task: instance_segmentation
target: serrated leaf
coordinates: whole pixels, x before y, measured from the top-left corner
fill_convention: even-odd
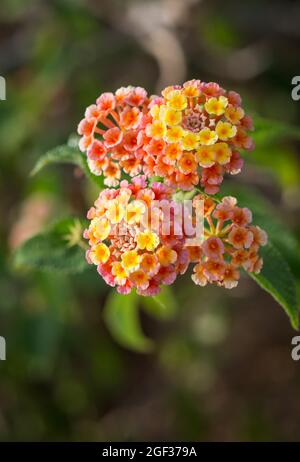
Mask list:
[[[16,251],[13,258],[14,265],[18,268],[25,267],[29,268],[56,271],[61,271],[65,273],[79,273],[87,269],[88,265],[85,258],[85,250],[79,245],[75,245],[69,246],[66,238],[72,230],[72,227],[79,223],[79,219],[70,218],[66,218],[57,222],[43,232],[31,238],[21,245]],[[83,220],[81,222],[83,231],[85,225]]]
[[[140,302],[142,306],[148,313],[157,318],[163,320],[168,320],[174,317],[178,310],[178,304],[171,287],[167,286],[163,286],[160,293],[158,295],[151,297],[140,297]]]
[[[264,262],[263,268],[259,274],[248,273],[262,288],[272,295],[277,302],[282,306],[289,317],[292,325],[297,330],[299,326],[296,285],[295,280],[286,261],[275,247],[270,242],[266,246],[261,249],[260,253],[263,258]]]
[[[72,164],[78,166],[85,174],[89,178],[100,188],[103,189],[104,187],[104,180],[103,176],[97,176],[93,174],[90,170],[88,166],[86,157],[77,147],[71,146],[66,144],[66,145],[57,146],[42,156],[40,158],[37,162],[30,175],[34,175],[36,174],[45,167],[52,164],[62,163],[63,164]]]
[[[142,331],[139,318],[139,311],[138,306],[139,298],[134,291],[127,295],[120,295],[114,290],[112,290],[109,295],[104,310],[104,317],[106,324],[115,340],[119,342],[123,346],[132,350],[140,352],[149,352],[153,346],[152,341],[145,336]]]

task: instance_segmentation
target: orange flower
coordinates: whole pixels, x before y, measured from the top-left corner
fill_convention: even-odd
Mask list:
[[[137,107],[133,107],[131,108],[127,108],[122,111],[120,115],[120,126],[128,130],[135,129],[138,127],[141,121],[142,114],[138,108]]]
[[[104,145],[105,143],[106,148],[111,148],[119,144],[122,140],[123,135],[121,130],[117,127],[113,128],[112,128],[106,131],[103,136],[104,140]]]
[[[96,140],[92,142],[92,143],[89,147],[88,151],[87,152],[88,157],[93,160],[102,160],[106,154],[107,152],[107,150],[104,144],[104,143],[101,142],[97,140]]]
[[[87,137],[91,135],[92,135],[93,132],[97,121],[95,118],[91,118],[89,119],[84,119],[79,123],[78,128],[78,133]]]
[[[221,239],[216,237],[210,237],[203,243],[202,248],[204,255],[212,259],[218,259],[223,256],[222,255],[224,252],[224,247],[223,243]]]
[[[222,281],[226,267],[224,261],[220,260],[207,260],[207,261],[203,263],[203,273],[207,279],[211,282],[218,281]]]
[[[156,254],[158,258],[161,265],[163,266],[167,266],[171,264],[176,262],[177,258],[177,254],[176,251],[171,248],[167,246],[162,246],[157,250]]]
[[[204,286],[207,284],[208,280],[204,273],[204,268],[202,264],[200,263],[194,266],[194,274],[192,275],[192,279],[196,285]]]
[[[141,171],[142,170],[142,166],[138,159],[133,155],[125,159],[120,161],[120,166],[124,171],[126,173],[133,177],[134,176],[138,175]]]
[[[185,174],[189,174],[194,172],[197,168],[197,163],[193,154],[186,153],[181,155],[179,160],[178,162],[178,166],[181,173]]]
[[[160,266],[156,255],[151,253],[144,253],[141,258],[140,266],[143,271],[151,276],[155,275],[158,271]]]
[[[149,284],[149,280],[146,273],[143,271],[141,269],[130,274],[129,278],[137,288],[138,289],[142,290],[146,290],[148,288]]]
[[[109,164],[105,167],[104,172],[106,178],[105,178],[104,182],[107,186],[114,187],[112,186],[117,186],[120,178],[121,177],[121,173],[120,168],[117,163],[113,162],[109,162]]]
[[[200,260],[202,253],[201,247],[199,246],[188,246],[187,248],[189,256],[189,260],[192,262],[196,262]]]
[[[112,110],[115,108],[116,104],[115,96],[111,93],[107,92],[108,93],[103,93],[97,100],[97,106],[100,111],[102,111],[107,112]]]
[[[224,271],[223,277],[223,281],[222,281],[225,288],[230,289],[231,289],[237,286],[240,275],[239,271],[237,270],[235,266],[231,264],[227,264]]]
[[[253,241],[253,233],[249,230],[243,227],[234,225],[228,236],[228,240],[235,248],[239,249],[244,247],[245,248],[249,248]]]
[[[174,165],[176,162],[180,157],[182,153],[182,150],[179,144],[177,143],[172,143],[167,145],[165,150],[164,159],[167,164]]]

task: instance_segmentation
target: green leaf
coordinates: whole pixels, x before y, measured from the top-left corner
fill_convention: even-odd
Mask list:
[[[132,350],[140,352],[148,352],[152,350],[153,345],[151,340],[145,337],[142,331],[139,318],[139,311],[138,306],[139,298],[134,291],[127,295],[118,294],[115,290],[112,290],[109,295],[104,310],[104,319],[113,337],[123,346]]]
[[[178,304],[172,290],[169,286],[163,286],[160,293],[156,296],[150,297],[140,297],[140,302],[143,308],[150,314],[161,320],[168,320],[174,317],[174,316],[178,311]]]
[[[289,317],[292,325],[297,330],[299,326],[296,285],[295,280],[286,261],[275,247],[270,242],[266,246],[261,249],[260,253],[263,258],[264,262],[263,268],[259,274],[248,273],[262,288],[272,295],[277,302],[282,306]]]
[[[274,120],[272,120],[258,116],[254,116],[254,121],[255,131],[252,136],[257,146],[262,146],[267,144],[272,143],[277,140],[283,139],[291,137],[293,138],[300,139],[300,129],[297,127],[289,124]]]
[[[84,244],[82,238],[82,233],[85,226],[85,222],[75,218],[66,218],[57,222],[43,232],[31,238],[21,245],[16,251],[13,258],[14,265],[18,268],[26,267],[29,268],[56,271],[60,271],[66,273],[79,273],[87,269],[88,265],[85,258]]]
[[[41,157],[37,162],[30,175],[34,175],[36,174],[45,167],[49,165],[58,163],[67,164],[73,164],[79,167],[84,172],[86,176],[94,182],[99,188],[104,189],[104,180],[103,176],[97,176],[93,174],[90,170],[87,162],[86,155],[81,152],[77,147],[70,145],[66,144],[54,148],[49,151]]]

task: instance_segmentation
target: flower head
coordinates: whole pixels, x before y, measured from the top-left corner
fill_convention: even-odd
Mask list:
[[[157,175],[163,177],[167,183],[189,191],[200,181],[206,193],[211,194],[218,192],[225,173],[235,174],[239,173],[243,165],[238,149],[251,150],[254,145],[248,131],[253,129],[251,119],[241,107],[241,98],[237,93],[225,90],[216,83],[207,83],[196,80],[190,80],[182,85],[170,86],[164,89],[161,97],[148,97],[146,91],[140,87],[122,87],[114,93],[103,93],[85,112],[85,118],[78,124],[78,132],[81,136],[79,144],[81,150],[87,152],[89,168],[96,175],[104,175],[106,186],[115,187],[119,184],[122,170],[132,177],[143,174],[149,177]]]
[[[235,174],[240,171],[243,163],[239,156],[238,149],[252,149],[253,143],[247,132],[251,128],[251,121],[241,106],[241,97],[236,93],[226,91],[215,83],[208,83],[192,80],[181,85],[171,86],[163,90],[159,103],[151,106],[150,113],[152,120],[146,128],[147,139],[143,148],[153,156],[152,160],[155,164],[153,168],[154,173],[164,178],[168,183],[180,188],[190,190],[200,181],[206,193],[211,194],[218,192],[225,173]],[[152,149],[152,140],[163,142],[162,149]],[[191,166],[186,169],[186,158]]]
[[[197,253],[193,247],[190,252],[190,261],[196,262],[192,279],[196,284],[204,286],[208,283],[214,283],[229,289],[236,287],[240,276],[240,267],[247,271],[257,273],[261,270],[263,262],[259,254],[260,247],[267,244],[267,234],[260,228],[251,224],[252,216],[250,209],[238,207],[237,200],[233,197],[224,197],[219,204],[210,197],[208,198],[202,194],[193,198],[193,204],[195,208],[200,200],[204,200],[204,224],[205,228],[204,237],[204,241]]]
[[[142,175],[133,179],[131,183],[122,180],[118,189],[113,190],[107,189],[103,190],[88,213],[90,224],[84,233],[84,237],[88,240],[90,248],[87,253],[88,262],[96,265],[99,273],[109,285],[116,286],[119,292],[125,294],[135,288],[140,295],[150,295],[158,293],[161,285],[173,283],[178,275],[185,272],[189,263],[188,252],[184,249],[185,237],[184,231],[179,225],[175,226],[175,214],[167,213],[174,203],[172,199],[173,189],[161,183],[154,182],[148,185],[146,178]],[[164,225],[168,219],[170,223],[170,231],[165,235]],[[156,201],[161,201],[158,208]]]
[[[131,176],[136,176],[141,170],[141,165],[137,166],[137,161],[139,158],[139,151],[143,145],[142,137],[138,139],[138,134],[144,130],[148,112],[149,99],[145,90],[140,87],[129,87],[120,89],[113,93],[103,93],[97,98],[96,103],[87,108],[84,119],[78,124],[78,132],[81,137],[79,144],[81,150],[86,151],[89,159],[89,166],[95,175],[104,175],[106,186],[114,187],[119,184],[121,167]],[[96,165],[90,162],[101,161],[103,162],[105,158],[106,165]],[[112,160],[118,160],[119,164],[112,163]]]

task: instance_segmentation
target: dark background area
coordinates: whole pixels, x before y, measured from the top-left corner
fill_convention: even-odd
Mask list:
[[[295,1],[148,0],[75,0],[35,1],[1,0],[0,25],[0,73],[7,81],[7,101],[0,101],[0,333],[7,340],[7,360],[0,363],[0,440],[19,441],[80,440],[123,441],[178,440],[217,441],[300,440],[300,363],[291,360],[291,339],[295,334],[279,305],[248,278],[243,278],[236,290],[230,291],[214,287],[201,288],[194,285],[187,274],[173,287],[180,307],[171,321],[157,320],[142,311],[142,324],[147,335],[155,340],[155,350],[148,355],[131,352],[118,345],[104,325],[102,313],[109,289],[93,269],[76,277],[35,271],[16,271],[11,263],[13,249],[65,212],[83,217],[98,193],[72,166],[50,167],[31,179],[29,174],[39,156],[74,134],[86,107],[102,92],[131,84],[143,86],[151,93],[160,91],[164,86],[193,78],[219,82],[223,87],[241,92],[246,110],[298,126],[300,103],[291,99],[292,77],[300,74],[300,3]],[[254,187],[273,203],[274,209],[299,239],[300,235],[299,142],[292,138],[248,154],[244,171],[235,180]]]

